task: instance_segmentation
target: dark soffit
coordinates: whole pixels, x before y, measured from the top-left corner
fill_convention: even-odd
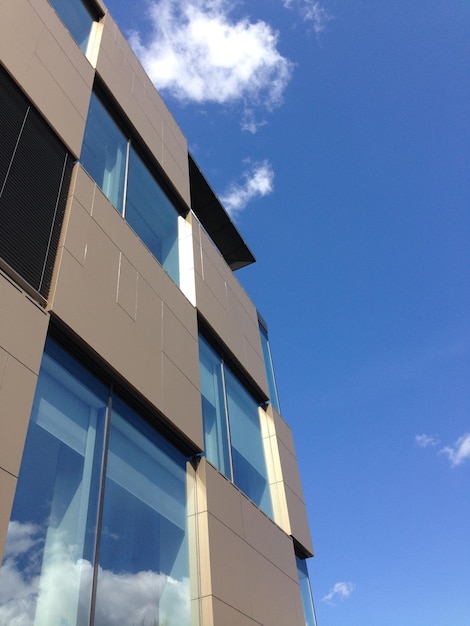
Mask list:
[[[190,190],[191,198],[191,208],[215,244],[230,267],[233,271],[254,263],[256,259],[239,233],[225,209],[210,186],[191,155],[189,155]]]

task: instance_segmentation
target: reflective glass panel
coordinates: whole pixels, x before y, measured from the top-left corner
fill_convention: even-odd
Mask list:
[[[113,399],[103,511],[103,517],[94,626],[146,625],[189,626],[190,621],[188,558],[186,535],[186,486],[184,458],[126,405],[118,399]]]
[[[175,283],[179,283],[178,232],[178,213],[153,176],[133,148],[130,152],[125,217],[129,224],[171,277]]]
[[[106,196],[118,211],[122,214],[124,209],[124,195],[127,164],[128,141],[106,109],[93,92],[91,98],[81,155],[81,163],[93,179],[100,187]]]
[[[275,410],[279,412],[280,410],[279,402],[275,378],[268,335],[264,327],[259,323],[261,341],[265,366],[270,396],[270,401]]]
[[[49,0],[49,1],[73,37],[84,53],[86,52],[90,32],[94,17],[84,2],[80,0]]]
[[[206,458],[226,476],[232,480],[229,447],[229,440],[227,428],[227,420],[221,358],[212,350],[201,337],[199,341],[200,359],[200,371],[205,448]]]
[[[258,407],[257,403],[233,374],[225,367],[225,376],[227,401],[230,429],[234,482],[256,504],[268,515],[272,518],[273,514],[261,429]]]
[[[316,626],[317,622],[316,621],[315,614],[308,573],[306,560],[296,557],[299,582],[305,619],[305,626]]]
[[[36,626],[55,626],[88,624],[89,620],[98,501],[104,426],[108,395],[107,390],[52,342],[48,342],[41,366],[8,533],[0,576],[0,624],[16,624]]]

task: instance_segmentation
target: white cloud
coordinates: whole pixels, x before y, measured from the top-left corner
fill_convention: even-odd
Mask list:
[[[21,536],[21,542],[15,543],[18,550],[16,554],[11,546],[0,571],[0,625],[30,626],[34,623],[70,624],[80,620],[76,615],[81,615],[84,622],[88,611],[88,602],[91,592],[93,569],[90,561],[75,557],[76,547],[61,539],[59,532],[52,541],[47,540],[47,549],[43,557],[40,575],[31,572],[25,564],[32,560],[30,550],[36,543],[37,526],[15,522],[10,524],[8,546],[11,536]],[[96,622],[106,626],[120,626],[124,624],[149,624],[160,623],[169,626],[181,626],[189,623],[190,607],[189,579],[185,577],[180,580],[156,571],[142,571],[134,573],[119,573],[99,568],[98,579],[98,594],[96,610]]]
[[[230,14],[232,3],[227,0],[154,0],[149,3],[150,35],[144,38],[140,33],[131,32],[130,41],[157,89],[165,90],[182,102],[213,103],[224,104],[238,102],[246,107],[263,106],[270,110],[282,103],[283,93],[291,77],[292,65],[277,49],[278,35],[265,21],[251,21],[247,18],[235,20]]]
[[[250,201],[258,197],[263,197],[273,192],[274,173],[272,167],[268,160],[265,160],[260,163],[254,163],[249,170],[245,171],[243,175],[243,182],[238,184],[231,185],[225,194],[221,195],[220,200],[233,219],[243,210]]]
[[[430,435],[423,433],[415,436],[415,441],[418,446],[423,448],[436,445],[440,443],[439,438],[435,435]]]
[[[330,591],[329,593],[322,598],[322,601],[329,603],[338,598],[342,600],[350,596],[356,586],[350,582],[337,582]]]
[[[453,446],[446,446],[439,451],[439,453],[445,455],[449,458],[452,467],[454,467],[461,464],[468,459],[470,459],[470,432],[459,437]]]
[[[283,4],[285,8],[293,9],[298,11],[304,21],[308,22],[312,22],[312,26],[314,31],[317,35],[326,29],[326,24],[332,19],[332,17],[318,0],[284,0]]]

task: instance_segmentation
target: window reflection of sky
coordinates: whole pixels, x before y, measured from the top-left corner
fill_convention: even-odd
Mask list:
[[[94,567],[99,491],[108,390],[51,342],[42,363],[0,576],[0,626],[72,626],[89,623],[94,575],[98,576],[94,625],[115,626],[125,623],[151,626],[155,623],[183,626],[189,624],[189,593],[186,527],[184,459],[161,437],[122,402],[114,400],[119,412],[114,412],[111,419],[110,444],[105,490],[100,565]]]

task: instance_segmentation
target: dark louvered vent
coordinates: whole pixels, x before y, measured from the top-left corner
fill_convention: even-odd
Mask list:
[[[2,68],[0,68],[0,257],[3,267],[10,268],[44,298],[48,296],[63,218],[73,162],[72,158],[62,143]]]

